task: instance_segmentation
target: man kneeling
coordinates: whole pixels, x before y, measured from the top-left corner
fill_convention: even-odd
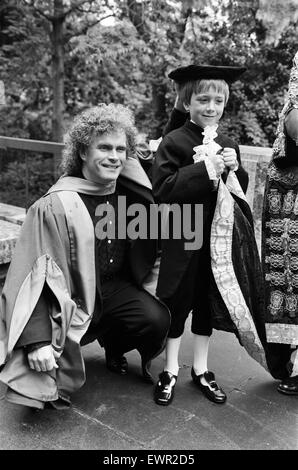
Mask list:
[[[143,286],[156,260],[157,250],[156,240],[131,240],[117,233],[128,226],[121,199],[125,198],[126,204],[139,203],[149,207],[153,202],[150,182],[135,156],[136,147],[136,132],[132,113],[121,105],[103,104],[84,112],[76,118],[67,136],[62,163],[63,175],[44,197],[35,202],[29,210],[14,252],[1,298],[0,347],[0,363],[4,365],[0,375],[0,380],[8,386],[6,397],[8,401],[41,409],[50,404],[56,408],[70,405],[69,395],[83,385],[85,377],[81,346],[95,339],[105,348],[106,364],[111,371],[122,374],[127,373],[127,363],[124,353],[137,348],[141,356],[142,372],[145,380],[150,381],[149,362],[162,351],[170,322],[169,312],[166,307],[144,290]]]

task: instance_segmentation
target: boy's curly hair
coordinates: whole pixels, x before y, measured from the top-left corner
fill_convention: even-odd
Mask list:
[[[80,173],[82,166],[81,154],[85,153],[95,137],[108,133],[120,131],[124,131],[126,135],[127,145],[127,156],[135,156],[136,150],[136,141],[137,131],[135,124],[133,113],[127,108],[119,104],[108,104],[103,103],[84,111],[75,118],[71,127],[66,136],[62,159],[60,167],[61,172],[65,175],[74,176]]]

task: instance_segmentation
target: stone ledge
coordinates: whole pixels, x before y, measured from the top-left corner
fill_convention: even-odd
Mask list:
[[[258,162],[260,159],[260,157],[269,162],[271,158],[272,154],[272,148],[270,147],[256,147],[243,145],[239,145],[241,157],[252,159],[256,159]]]
[[[21,224],[9,222],[5,220],[0,220],[0,236],[1,234],[0,243],[0,265],[5,264],[10,262],[15,245],[20,233],[21,229]]]
[[[22,225],[26,215],[26,211],[25,208],[3,203],[0,203],[0,220],[2,220],[16,224]]]

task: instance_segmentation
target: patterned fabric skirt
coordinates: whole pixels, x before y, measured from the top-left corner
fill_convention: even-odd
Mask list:
[[[267,181],[265,190],[263,214],[262,249],[263,266],[265,279],[266,334],[268,343],[274,343],[288,345],[298,345],[298,165],[280,169],[272,160],[268,168]]]

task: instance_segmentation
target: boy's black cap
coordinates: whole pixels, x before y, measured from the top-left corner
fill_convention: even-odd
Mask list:
[[[168,75],[168,77],[180,83],[204,79],[220,79],[230,83],[238,79],[239,76],[246,71],[246,67],[226,66],[200,65],[191,64],[191,65],[180,67],[172,71]]]

